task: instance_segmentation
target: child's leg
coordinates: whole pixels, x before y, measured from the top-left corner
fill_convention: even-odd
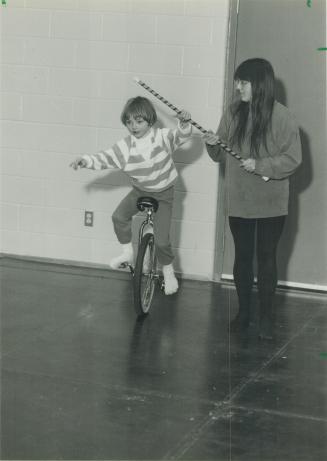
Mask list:
[[[158,260],[163,267],[163,272],[165,284],[165,294],[174,294],[178,289],[178,283],[174,273],[173,265],[172,264],[174,257],[172,250],[170,239],[170,231],[172,214],[173,198],[173,188],[169,189],[153,196],[159,201],[159,207],[154,218],[154,228],[155,242]]]
[[[116,235],[119,241],[122,245],[122,254],[114,258],[110,261],[110,265],[113,269],[117,269],[123,262],[133,263],[132,229],[132,218],[138,211],[136,203],[137,203],[137,192],[133,189],[120,203],[112,215],[112,219]]]

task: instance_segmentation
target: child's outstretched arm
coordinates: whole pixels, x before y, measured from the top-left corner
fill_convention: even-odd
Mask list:
[[[74,170],[78,170],[80,168],[86,168],[87,163],[86,162],[83,158],[84,157],[80,156],[76,158],[69,166],[73,168]]]
[[[128,155],[128,147],[126,144],[125,140],[121,140],[111,148],[92,155],[85,155],[77,157],[76,160],[69,165],[76,170],[80,168],[85,168],[97,170],[110,169],[124,169]]]

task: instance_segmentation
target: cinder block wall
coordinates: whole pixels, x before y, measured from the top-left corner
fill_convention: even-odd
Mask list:
[[[228,0],[7,0],[7,6],[1,6],[1,114],[2,118],[1,145],[1,253],[70,261],[80,264],[105,265],[119,249],[112,227],[111,213],[129,189],[128,179],[118,171],[74,171],[68,167],[76,155],[96,152],[111,145],[127,133],[120,121],[120,114],[126,99],[137,94],[150,96],[132,80],[136,75],[179,107],[188,109],[195,120],[206,127],[215,129],[222,111],[225,56],[228,15]],[[211,279],[214,271],[218,170],[206,155],[200,137],[196,136],[185,148],[176,153],[175,160],[181,175],[176,188],[172,233],[172,239],[176,254],[175,269],[187,276]],[[177,123],[174,114],[164,105],[151,97],[156,106],[161,124],[172,128]],[[94,211],[94,227],[84,227],[84,210]]]

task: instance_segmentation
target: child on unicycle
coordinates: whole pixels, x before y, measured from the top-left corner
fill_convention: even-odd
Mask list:
[[[118,240],[122,246],[122,253],[110,261],[110,268],[117,269],[123,263],[133,264],[132,227],[132,217],[138,212],[137,203],[138,198],[145,195],[155,198],[160,205],[154,217],[154,235],[158,261],[162,266],[165,290],[166,295],[175,293],[178,289],[178,284],[172,264],[174,257],[169,236],[171,223],[174,191],[174,184],[178,175],[175,165],[172,158],[172,153],[191,137],[192,129],[190,122],[191,116],[187,111],[181,111],[177,116],[179,120],[178,127],[174,130],[165,128],[161,129],[153,126],[157,120],[157,115],[153,105],[147,98],[139,96],[128,100],[121,115],[121,120],[130,134],[109,148],[96,154],[79,156],[70,166],[76,170],[80,168],[87,168],[97,170],[117,168],[126,173],[131,179],[132,189],[117,207],[112,216],[113,225]]]

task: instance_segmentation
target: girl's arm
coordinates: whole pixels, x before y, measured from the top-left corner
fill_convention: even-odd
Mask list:
[[[263,176],[266,176],[272,179],[283,179],[294,173],[294,172],[301,163],[302,159],[302,152],[299,131],[298,127],[293,117],[289,116],[282,120],[281,127],[276,134],[278,143],[280,146],[280,152],[274,156],[256,159],[255,164],[255,172]]]
[[[210,131],[206,134],[203,137],[209,157],[215,162],[219,162],[225,159],[226,155],[226,151],[216,143],[220,140],[228,140],[228,133],[229,123],[228,114],[226,111],[223,115],[221,120],[216,134]]]

